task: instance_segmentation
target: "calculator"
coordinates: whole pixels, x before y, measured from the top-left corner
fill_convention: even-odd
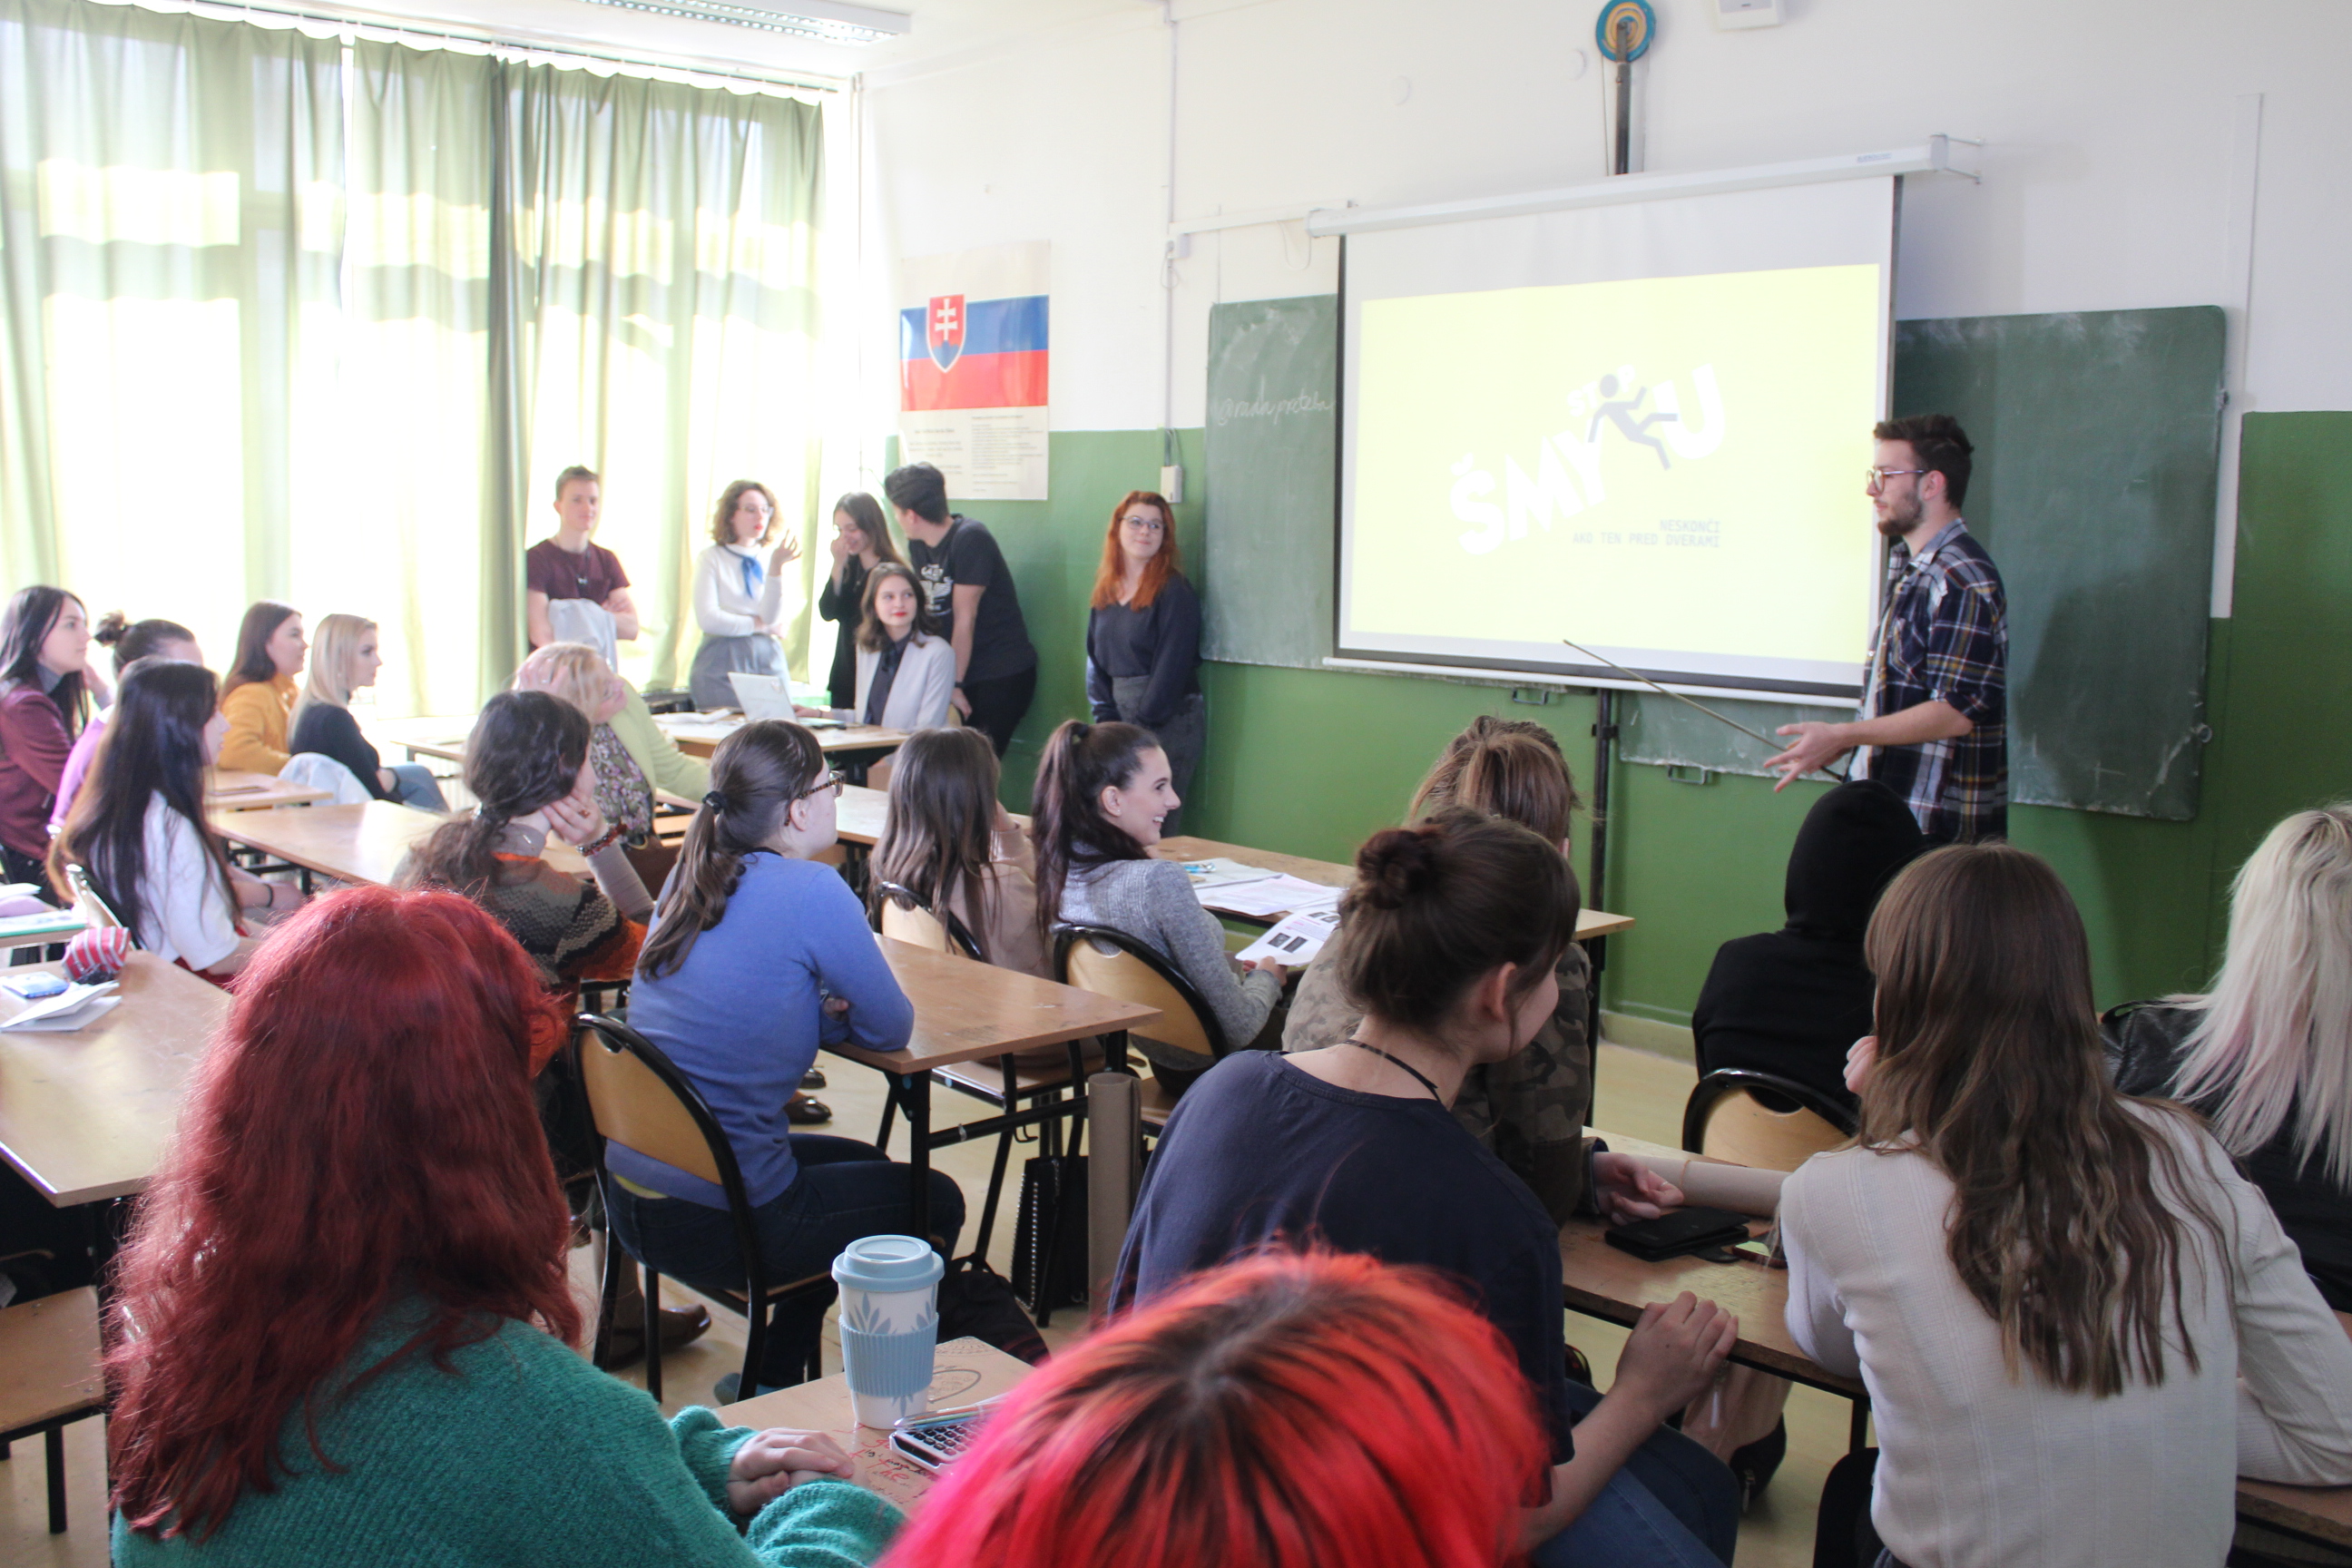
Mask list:
[[[911,1422],[892,1433],[888,1442],[893,1448],[927,1470],[937,1472],[970,1449],[985,1417],[980,1415],[964,1415]]]

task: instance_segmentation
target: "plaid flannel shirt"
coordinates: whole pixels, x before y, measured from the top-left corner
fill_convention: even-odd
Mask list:
[[[1891,715],[1928,700],[1940,699],[1974,723],[1970,734],[1909,746],[1860,748],[1850,777],[1877,779],[1902,795],[1927,837],[1945,842],[2005,837],[2007,798],[2005,721],[2006,613],[2002,578],[1983,546],[1956,519],[1915,556],[1901,540],[1892,544],[1886,563],[1885,606],[1860,714],[1865,719]]]

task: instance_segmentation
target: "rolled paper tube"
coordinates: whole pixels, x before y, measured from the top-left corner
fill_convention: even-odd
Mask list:
[[[1721,1208],[1761,1217],[1776,1215],[1781,1188],[1787,1178],[1787,1173],[1698,1159],[1643,1154],[1633,1156],[1654,1173],[1681,1189],[1688,1205]]]

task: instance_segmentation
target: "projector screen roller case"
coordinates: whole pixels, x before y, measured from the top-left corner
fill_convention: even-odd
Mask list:
[[[1656,679],[1714,689],[1837,697],[1857,690],[1870,634],[1877,545],[1863,481],[1885,395],[1886,269],[1874,261],[1412,293],[1354,302],[1340,649],[1361,658],[1601,674],[1562,637]]]

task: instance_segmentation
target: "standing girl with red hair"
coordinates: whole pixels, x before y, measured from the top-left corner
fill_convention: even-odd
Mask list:
[[[565,1276],[570,1224],[530,1099],[529,1043],[550,1004],[534,963],[488,914],[455,894],[360,888],[324,898],[277,931],[242,973],[228,1022],[197,1068],[179,1137],[121,1260],[110,1370],[116,1564],[230,1562],[247,1568],[343,1562],[399,1568],[466,1562],[571,1568],[669,1563],[854,1568],[881,1550],[898,1517],[876,1495],[847,1483],[852,1463],[821,1434],[729,1429],[700,1407],[666,1423],[648,1396],[593,1368],[574,1349],[582,1321]]]
[[[1540,1492],[1545,1447],[1528,1390],[1499,1332],[1435,1276],[1354,1255],[1261,1255],[1202,1276],[1047,1363],[1009,1398],[972,1452],[935,1489],[884,1568],[1491,1568],[1506,1557],[1523,1502]]]
[[[1153,731],[1170,759],[1176,795],[1188,795],[1205,740],[1205,712],[1197,676],[1202,622],[1200,599],[1182,572],[1170,503],[1157,492],[1131,491],[1113,510],[1091,603],[1087,636],[1087,688],[1095,722],[1128,722]],[[1171,811],[1161,830],[1169,837],[1180,834],[1179,813]]]

